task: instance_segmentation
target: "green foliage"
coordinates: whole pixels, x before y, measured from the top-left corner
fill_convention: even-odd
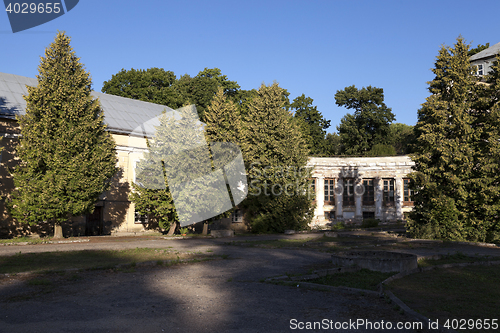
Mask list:
[[[306,228],[312,217],[311,201],[308,197],[306,191],[308,183],[309,173],[305,168],[307,162],[308,150],[299,127],[285,107],[284,97],[287,93],[275,83],[270,86],[262,85],[258,92],[258,96],[251,100],[244,122],[242,140],[242,147],[249,180],[249,195],[242,204],[246,211],[246,218],[251,224],[253,232],[282,232],[287,229],[301,230]]]
[[[208,143],[219,142],[227,142],[241,145],[242,125],[242,121],[240,113],[235,103],[228,99],[224,93],[222,86],[220,86],[211,104],[207,108],[205,115],[205,120],[206,124],[205,129],[205,133]],[[215,218],[216,219],[230,216],[232,210],[226,212]],[[218,161],[224,165],[231,162],[231,160],[226,161]],[[226,158],[230,156],[220,156],[222,154],[218,154],[219,158]]]
[[[236,106],[232,101],[227,99],[222,87],[219,88],[211,103],[207,108],[205,115],[205,122],[206,124],[205,129],[208,142],[225,142],[238,143],[241,141],[242,129],[242,120],[239,112]]]
[[[204,184],[187,184],[186,182],[204,175],[212,171],[203,129],[193,108],[187,107],[176,111],[177,115],[173,112],[165,113],[160,117],[160,124],[156,129],[155,136],[149,143],[149,150],[139,162],[136,167],[137,181],[133,188],[143,187],[141,191],[131,194],[130,199],[137,204],[137,210],[154,216],[163,229],[180,220],[186,221],[190,219],[192,215],[197,213],[191,208],[199,205],[198,198],[212,186],[209,180]],[[185,184],[178,193],[177,206],[174,206],[169,184]],[[178,216],[179,211],[183,212],[183,216]]]
[[[290,106],[289,93],[275,84],[270,87],[262,86],[258,91],[254,90],[246,91],[240,90],[236,82],[230,81],[217,69],[206,69],[193,78],[185,75],[171,85],[182,96],[181,100],[196,103],[198,112],[205,124],[206,142],[229,142],[238,144],[242,150],[248,171],[252,163],[259,164],[259,173],[267,166],[281,169],[292,167],[298,170],[307,164],[307,146],[301,134],[297,123],[287,110]],[[248,220],[262,221],[266,230],[303,229],[311,219],[310,200],[302,192],[307,186],[308,172],[302,170],[299,176],[278,177],[272,180],[273,184],[278,184],[282,188],[293,183],[294,189],[288,186],[287,193],[269,198],[259,197],[257,193],[253,199],[248,199],[241,205],[247,208]],[[161,119],[162,123],[150,145],[150,151],[145,158],[146,162],[139,163],[137,172],[155,175],[147,179],[151,186],[132,184],[134,190],[130,197],[140,214],[147,214],[158,222],[162,228],[166,228],[173,222],[179,220],[163,173],[165,169],[159,170],[161,163],[153,162],[155,156],[165,156],[169,142],[180,142],[181,137],[173,138],[173,131],[163,129],[169,120]],[[271,179],[259,178],[261,191],[270,184]],[[277,217],[282,218],[288,215],[287,221],[277,221]],[[179,165],[174,168],[182,170],[186,168]]]
[[[164,230],[168,230],[171,226],[173,222],[177,222],[178,220],[173,202],[172,195],[168,189],[151,189],[145,188],[133,183],[132,186],[133,190],[129,196],[130,200],[134,203],[136,211],[143,215],[148,215],[151,220],[157,223],[160,229]]]
[[[341,221],[339,221],[337,222],[333,224],[332,223],[331,230],[335,231],[336,230],[342,230],[346,228],[345,224]]]
[[[412,153],[413,146],[415,143],[415,136],[413,126],[408,125],[401,123],[391,123],[390,126],[390,136],[392,139],[392,144],[394,148],[397,155],[404,155]]]
[[[341,141],[341,153],[347,155],[366,155],[376,144],[387,145],[391,145],[390,130],[389,124],[396,119],[390,108],[385,105],[384,100],[383,89],[369,86],[358,90],[354,85],[336,92],[335,96],[336,104],[354,110],[354,114],[348,114],[342,118],[341,123],[337,128]]]
[[[206,109],[210,104],[219,87],[222,87],[226,95],[236,102],[239,102],[241,98],[245,99],[245,93],[239,91],[240,86],[235,81],[231,81],[217,68],[210,69],[206,68],[196,76],[192,77],[186,74],[177,79],[173,72],[157,68],[151,68],[146,70],[138,70],[132,69],[128,71],[123,69],[118,73],[112,76],[110,80],[103,83],[102,92],[115,95],[154,103],[168,106],[174,109],[191,104],[195,104],[200,118],[203,122]]]
[[[237,93],[240,88],[236,81],[232,81],[228,80],[227,76],[222,74],[220,69],[216,68],[211,69],[205,68],[204,70],[199,72],[197,76],[199,78],[203,78],[203,77],[214,80],[218,83],[218,87],[222,88],[225,95],[230,97],[234,97]]]
[[[175,90],[173,86],[176,81],[176,77],[173,72],[158,68],[152,68],[145,70],[137,70],[133,68],[127,71],[123,69],[118,73],[112,76],[110,80],[103,83],[102,92],[109,94],[135,99],[176,108],[182,106],[182,96]]]
[[[326,135],[325,142],[325,150],[324,152],[326,156],[331,156],[340,155],[341,153],[341,140],[340,136],[336,133],[329,133]]]
[[[110,179],[117,172],[115,145],[103,121],[103,113],[98,101],[91,98],[91,84],[90,75],[84,69],[70,46],[70,38],[63,33],[58,33],[53,43],[47,48],[39,66],[38,87],[28,87],[28,95],[24,97],[27,103],[25,115],[18,118],[22,136],[16,150],[21,161],[19,166],[14,169],[13,173],[16,190],[12,193],[11,200],[8,205],[13,216],[19,221],[34,224],[46,221],[56,224],[66,221],[70,216],[77,216],[93,211],[95,203],[103,192],[109,188]]]
[[[498,219],[500,212],[500,190],[498,181],[500,153],[499,141],[500,113],[498,98],[498,65],[494,66],[494,73],[488,79],[491,85],[478,84],[479,78],[474,75],[469,61],[468,48],[461,37],[453,47],[443,47],[440,51],[433,70],[435,77],[429,84],[429,89],[432,94],[422,106],[418,114],[419,119],[415,129],[416,138],[415,153],[411,156],[415,164],[415,172],[411,174],[415,205],[413,212],[409,214],[408,228],[413,236],[418,237],[457,240],[486,241],[497,240],[500,234]]]
[[[468,52],[468,57],[470,57],[490,47],[490,43],[487,43],[484,45],[479,44],[476,48],[470,49]]]
[[[371,150],[366,153],[366,156],[392,156],[397,154],[393,145],[381,144],[375,144],[371,149]]]
[[[362,224],[362,228],[366,228],[377,227],[381,221],[378,219],[373,218],[369,218],[367,219],[363,219]]]
[[[325,140],[326,129],[330,127],[330,120],[325,120],[319,111],[318,111],[316,106],[312,106],[313,99],[302,94],[302,95],[294,99],[293,103],[289,106],[294,110],[294,118],[300,120],[301,120],[301,128],[304,138],[305,138],[311,155],[322,155],[326,153]]]

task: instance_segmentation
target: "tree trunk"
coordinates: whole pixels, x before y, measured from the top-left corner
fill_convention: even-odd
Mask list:
[[[173,236],[173,235],[175,232],[178,226],[178,223],[177,222],[173,222],[170,228],[169,229],[167,236]]]
[[[203,225],[203,228],[202,235],[208,235],[208,223],[206,220]]]
[[[52,237],[56,239],[60,238],[63,238],[62,226],[59,224],[55,223],[54,226],[54,237]]]

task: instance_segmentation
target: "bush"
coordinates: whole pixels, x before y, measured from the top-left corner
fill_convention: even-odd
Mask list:
[[[345,229],[345,225],[342,221],[338,221],[340,222],[337,222],[333,224],[332,223],[331,230],[340,230]]]
[[[311,201],[305,196],[297,196],[289,197],[285,195],[281,196],[265,196],[253,197],[244,201],[242,206],[246,209],[246,213],[245,218],[249,223],[251,227],[251,231],[255,233],[272,233],[270,232],[282,233],[286,230],[292,230],[299,231],[308,229],[308,225],[312,219],[313,214],[313,210],[311,206]]]

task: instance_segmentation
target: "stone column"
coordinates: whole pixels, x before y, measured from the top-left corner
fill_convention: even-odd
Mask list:
[[[362,206],[362,202],[363,192],[364,194],[363,188],[362,179],[356,179],[356,183],[354,188],[355,202],[355,219],[357,220],[361,220],[363,219]]]
[[[375,180],[374,178],[375,202],[375,218],[378,219],[382,220],[383,218],[382,208],[383,206],[383,182],[381,178],[376,178]]]
[[[335,192],[336,210],[336,219],[339,220],[343,220],[343,205],[342,201],[343,191],[343,180],[342,178],[338,178],[336,184]]]
[[[316,203],[315,214],[317,222],[322,224],[325,223],[324,212],[324,177],[319,177],[315,179],[316,181],[315,187],[316,191]]]
[[[395,200],[396,216],[397,220],[403,220],[403,211],[402,211],[404,195],[403,197],[403,181],[402,177],[396,177],[395,180]]]

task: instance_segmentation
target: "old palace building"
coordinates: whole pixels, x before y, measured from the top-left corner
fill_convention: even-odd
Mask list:
[[[309,159],[308,165],[312,170],[313,184],[316,195],[315,205],[314,224],[323,224],[327,222],[336,220],[358,222],[367,218],[375,218],[385,221],[396,221],[404,219],[404,213],[411,210],[413,206],[411,191],[408,186],[410,181],[406,177],[411,171],[414,164],[408,156],[391,156],[387,157],[313,157]]]

